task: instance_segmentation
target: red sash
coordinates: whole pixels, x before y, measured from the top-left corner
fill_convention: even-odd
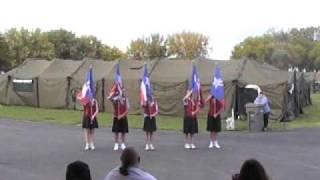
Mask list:
[[[90,102],[88,103],[87,104],[83,106],[83,112],[85,116],[91,118],[91,117],[94,113],[95,111],[96,113],[96,107],[95,103],[91,104]]]
[[[184,105],[185,109],[185,116],[190,117],[195,117],[198,115],[196,114],[197,108],[197,104],[195,103],[194,102],[191,98],[187,99],[186,98],[185,107]]]
[[[152,102],[154,103],[148,103],[147,105],[143,106],[144,110],[144,115],[146,116],[155,117],[158,113],[158,107],[157,102]]]
[[[216,100],[217,99],[211,98],[209,102],[209,109],[208,114],[211,116],[213,116],[218,113],[221,109],[222,107],[223,109],[223,105]]]
[[[128,111],[127,101],[126,98],[122,98],[122,100],[117,100],[113,101],[114,113],[114,117],[118,118],[116,119],[121,119],[123,117],[127,115]]]

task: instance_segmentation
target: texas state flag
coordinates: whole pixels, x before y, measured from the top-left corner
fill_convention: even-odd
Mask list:
[[[149,77],[147,66],[147,64],[144,64],[144,70],[143,75],[141,80],[140,89],[140,104],[142,105],[146,104],[147,101],[151,102],[152,100],[152,90]]]
[[[91,66],[85,76],[85,81],[82,87],[82,91],[77,95],[77,99],[79,100],[82,105],[84,105],[91,101],[91,100],[95,98],[95,90],[93,78],[93,71]]]
[[[120,96],[122,95],[122,80],[120,72],[120,66],[118,62],[116,65],[116,70],[114,79],[114,83],[112,88],[109,94],[109,97],[111,97],[115,95]]]
[[[200,79],[197,72],[195,64],[193,64],[192,70],[192,74],[190,86],[190,89],[192,92],[193,97],[198,104],[202,107],[204,105],[204,101],[203,100],[201,86]]]
[[[213,83],[212,81],[211,94],[217,101],[216,102],[217,106],[216,107],[216,112],[219,112],[223,110],[224,108],[225,103],[224,100],[224,85],[221,73],[221,70],[219,66],[218,65],[215,69]]]

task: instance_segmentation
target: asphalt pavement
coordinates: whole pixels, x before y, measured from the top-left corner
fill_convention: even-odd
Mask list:
[[[291,131],[260,133],[238,132],[224,132],[219,135],[220,144],[224,147],[219,150],[208,149],[208,133],[201,133],[196,136],[197,150],[183,150],[183,134],[179,132],[161,131],[156,133],[155,142],[157,150],[153,152],[147,152],[143,150],[144,135],[141,129],[130,129],[128,137],[128,145],[137,148],[141,156],[141,168],[151,173],[159,180],[231,180],[232,174],[237,173],[245,160],[249,158],[255,158],[263,164],[270,177],[274,180],[311,180],[320,179],[320,130],[314,129],[303,129]],[[84,147],[81,128],[77,126],[68,126],[56,125],[39,122],[34,122],[0,119],[0,180],[64,180],[67,163],[77,160],[88,162],[94,180],[103,180],[107,172],[119,164],[120,152],[113,152],[113,135],[110,128],[101,128],[96,131],[96,150],[87,152],[83,150]]]

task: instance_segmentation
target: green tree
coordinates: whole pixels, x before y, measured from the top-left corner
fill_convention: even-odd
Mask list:
[[[135,40],[131,41],[131,42],[127,51],[128,55],[137,60],[161,58],[166,57],[167,53],[166,46],[166,40],[162,35],[158,34],[151,34],[149,37],[145,38],[139,38]]]
[[[191,59],[202,56],[206,56],[208,53],[208,43],[209,39],[208,36],[203,35],[203,34],[192,32],[180,32],[182,33],[177,33],[172,35],[168,37],[168,55],[170,56],[174,56],[178,58]]]
[[[166,45],[166,41],[164,37],[159,34],[151,34],[150,37],[149,37],[145,39],[146,49],[146,55],[148,59],[150,59],[161,58],[166,57],[167,52]]]
[[[14,28],[9,30],[5,33],[5,37],[7,41],[9,49],[9,53],[11,61],[11,65],[17,65],[23,62],[25,59],[29,57],[30,53],[31,49],[30,51],[31,34],[29,31],[23,28],[21,28],[19,32],[18,30]]]
[[[91,58],[101,59],[103,54],[102,51],[102,44],[100,40],[93,36],[83,36],[81,37],[76,39],[76,42],[74,46],[73,50],[71,54],[72,59],[75,59],[80,60],[86,57]]]
[[[147,58],[147,45],[144,38],[139,38],[135,40],[132,40],[128,48],[127,52],[129,56],[136,60],[141,60]]]
[[[232,54],[231,58],[233,59],[237,59],[246,58],[254,59],[260,62],[264,62],[268,55],[267,48],[270,44],[272,42],[272,38],[269,36],[264,36],[262,37],[249,37],[247,38],[242,42],[235,46],[233,52],[232,50]]]
[[[125,54],[119,49],[115,47],[111,48],[109,46],[105,45],[103,45],[102,52],[102,59],[107,60],[105,61],[110,61],[120,59],[125,59],[127,58]]]
[[[6,69],[10,68],[11,64],[10,65],[9,49],[8,45],[3,35],[1,33],[0,35],[0,69]]]
[[[55,52],[55,56],[58,58],[63,59],[72,59],[74,54],[75,54],[76,49],[76,45],[77,41],[76,37],[74,33],[63,29],[58,29],[60,30],[53,30],[48,32],[48,38],[50,42],[54,45]]]
[[[310,59],[311,59],[314,66],[314,69],[320,69],[320,43],[317,43],[315,47],[309,52],[309,55],[308,55]]]
[[[39,58],[50,59],[54,57],[54,46],[53,44],[49,42],[48,38],[47,33],[42,33],[40,29],[36,29],[35,31],[29,31],[26,29],[22,28],[18,30],[14,28],[12,29],[11,29],[5,33],[5,37],[8,44],[9,54],[11,65],[17,65],[23,62],[25,59],[30,58]]]
[[[285,69],[293,65],[294,66],[301,64],[301,63],[303,59],[302,59],[305,53],[305,51],[303,47],[299,45],[289,44],[291,43],[276,42],[278,43],[273,43],[269,45],[268,49],[269,53],[268,63],[280,68]]]
[[[55,55],[54,46],[50,41],[49,43],[48,34],[45,32],[41,32],[41,30],[39,29],[34,30],[36,31],[30,32],[30,43],[29,41],[30,54],[27,56],[37,58],[52,59],[54,56]]]

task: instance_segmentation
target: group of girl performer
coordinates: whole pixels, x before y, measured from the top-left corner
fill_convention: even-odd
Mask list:
[[[97,116],[99,108],[98,109],[98,104],[96,100],[97,99],[93,99],[84,104],[83,107],[83,114],[82,127],[84,130],[85,149],[86,150],[95,150],[94,141],[94,133],[96,128],[98,128],[98,125]]]
[[[192,91],[188,90],[186,95],[183,99],[185,112],[184,115],[183,128],[183,132],[185,135],[185,143],[184,148],[187,149],[196,149],[196,147],[193,139],[194,135],[198,133],[198,122],[197,115],[199,112],[201,108],[199,104],[192,98]],[[221,131],[221,117],[220,115],[221,111],[217,112],[215,108],[219,108],[219,103],[216,103],[216,99],[211,95],[210,94],[206,100],[206,101],[209,105],[209,109],[207,119],[207,125],[206,129],[210,134],[210,142],[208,147],[210,148],[210,149],[214,147],[218,149],[222,148],[221,147],[218,142],[217,138],[217,134]]]
[[[144,112],[144,122],[143,129],[145,133],[146,137],[145,138],[145,150],[147,151],[151,150],[151,151],[155,150],[155,148],[153,144],[153,135],[154,133],[157,129],[156,120],[156,116],[158,112],[158,105],[156,101],[152,98],[152,99],[150,102],[148,101],[142,105]]]
[[[126,92],[125,88],[121,87],[121,93],[119,93],[120,91],[114,92],[116,93],[111,93],[108,97],[108,99],[112,102],[114,110],[114,116],[113,120],[112,131],[114,134],[114,140],[115,142],[113,150],[115,151],[119,150],[119,145],[122,151],[126,148],[125,141],[126,132],[127,133],[129,132],[127,114],[128,114],[129,104],[128,100],[126,96]]]
[[[125,94],[125,90],[123,87],[121,96],[115,94],[108,97],[108,99],[112,102],[114,109],[114,116],[113,120],[112,131],[114,134],[114,140],[115,142],[113,150],[116,151],[120,149],[124,150],[126,147],[125,140],[125,136],[129,129],[127,116],[128,110],[128,100]],[[196,147],[193,139],[194,135],[198,133],[198,124],[197,115],[200,110],[200,108],[192,97],[192,92],[189,90],[183,100],[184,101],[185,111],[183,127],[183,131],[185,135],[185,142],[184,149],[196,149]],[[97,114],[99,107],[95,98],[83,105],[83,114],[82,127],[84,130],[85,150],[95,150],[94,137],[95,128],[98,128]],[[153,100],[148,102],[142,106],[144,111],[144,121],[143,130],[145,133],[145,150],[155,150],[153,143],[153,133],[157,130],[156,117],[158,110],[158,106],[157,101]],[[206,101],[209,105],[209,109],[207,119],[207,125],[206,129],[210,134],[210,139],[209,148],[214,148],[221,149],[217,139],[217,135],[221,130],[221,119],[220,112],[216,112],[215,108],[219,108],[219,105],[213,96],[209,95]]]
[[[109,95],[108,98],[112,103],[114,108],[114,116],[113,120],[112,131],[114,134],[114,151],[118,151],[120,147],[123,151],[126,147],[125,140],[125,135],[129,132],[127,115],[129,106],[124,87],[122,89],[122,93],[114,93]],[[192,96],[192,91],[189,90],[183,99],[185,110],[183,125],[183,131],[185,135],[185,149],[196,149],[196,147],[193,139],[194,135],[198,133],[198,124],[197,115],[200,110],[200,106],[195,101]],[[85,150],[95,150],[94,141],[94,136],[95,128],[98,128],[97,113],[98,115],[98,104],[96,99],[92,99],[92,100],[83,105],[83,114],[82,127],[84,130]],[[158,110],[158,104],[153,98],[151,102],[148,101],[142,105],[144,112],[144,122],[143,129],[145,133],[145,150],[155,150],[153,143],[153,133],[157,130],[156,117]],[[209,109],[207,119],[207,131],[210,132],[210,139],[209,148],[221,148],[217,139],[217,135],[221,130],[221,119],[220,112],[215,109],[223,109],[217,106],[220,105],[212,95],[209,95],[206,101],[209,105]]]

